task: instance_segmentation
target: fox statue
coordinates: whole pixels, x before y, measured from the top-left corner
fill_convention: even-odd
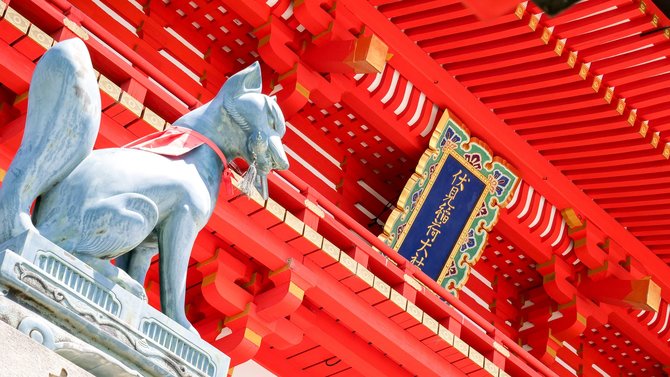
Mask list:
[[[26,125],[23,139],[0,188],[0,243],[29,230],[35,231],[88,264],[102,274],[140,297],[145,298],[143,284],[152,256],[159,252],[160,293],[162,312],[183,326],[195,332],[185,315],[184,307],[186,275],[190,253],[198,232],[205,226],[214,209],[222,179],[225,184],[226,162],[241,157],[251,166],[241,185],[249,191],[256,187],[265,199],[268,194],[267,176],[272,169],[287,169],[289,165],[281,140],[286,130],[283,115],[275,99],[261,93],[261,76],[259,63],[255,63],[229,78],[213,100],[179,118],[169,130],[158,136],[156,140],[173,139],[186,140],[191,146],[176,153],[163,153],[160,147],[152,150],[152,140],[142,140],[131,147],[93,150],[101,119],[101,100],[94,72],[86,46],[79,39],[71,39],[59,43],[46,52],[36,66],[30,89]],[[36,200],[35,209],[31,215],[31,207]],[[116,266],[109,261],[117,258]]]

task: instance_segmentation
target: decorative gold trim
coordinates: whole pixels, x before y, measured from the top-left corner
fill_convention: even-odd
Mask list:
[[[372,287],[382,294],[384,296],[387,298],[390,298],[391,292],[392,290],[390,286],[385,282],[376,276],[375,275],[374,280]]]
[[[306,292],[302,289],[292,281],[289,284],[288,292],[301,300],[304,298],[304,293]]]
[[[642,137],[646,137],[647,133],[649,129],[648,121],[644,120],[646,121],[641,122],[640,126],[639,133]]]
[[[554,358],[556,358],[557,355],[557,351],[549,346],[548,344],[546,347],[546,353],[550,355]]]
[[[565,309],[576,305],[577,303],[576,297],[574,294],[573,297],[571,301],[561,304],[560,303],[557,307],[559,312]]]
[[[663,156],[667,159],[670,159],[670,142],[669,142],[665,144],[663,152]]]
[[[283,221],[285,217],[286,212],[287,212],[285,208],[283,207],[278,203],[269,197],[265,204],[265,209],[281,221]]]
[[[637,307],[641,307],[648,311],[658,312],[661,300],[661,287],[652,280],[650,276],[647,276],[640,279],[631,281],[631,293],[626,296],[624,300],[636,304]]]
[[[244,338],[248,340],[254,344],[258,347],[260,347],[262,339],[262,338],[259,334],[248,328],[245,328],[244,333]]]
[[[591,63],[589,62],[585,63],[582,63],[579,74],[580,77],[585,80],[587,78]]]
[[[647,9],[647,6],[645,2],[640,0],[639,9],[642,14],[645,14]]]
[[[657,148],[660,141],[660,132],[658,131],[652,135],[651,145],[655,148]]]
[[[573,240],[573,247],[575,248],[579,248],[584,246],[585,245],[586,245],[586,237],[578,239],[577,240]]]
[[[315,203],[307,199],[304,200],[305,207],[318,216],[323,219],[325,216],[325,212]]]
[[[289,271],[291,267],[290,268],[291,259],[289,259],[288,263],[285,264],[281,267],[275,270],[269,271],[268,274],[268,278],[271,278],[284,272]]]
[[[472,347],[469,347],[468,356],[472,362],[473,361],[476,365],[483,368],[484,367],[485,359],[483,355]]]
[[[217,247],[211,257],[203,261],[196,263],[195,267],[197,268],[208,265],[208,264],[212,263],[216,263],[218,260],[219,253],[221,252],[221,249]],[[203,279],[203,285],[207,285],[205,284],[205,279],[212,275],[215,275],[216,273],[212,274],[211,274],[204,278]]]
[[[356,271],[358,263],[350,256],[346,253],[345,252],[341,252],[339,262],[345,267],[353,274],[356,274]]]
[[[307,99],[311,98],[310,97],[310,90],[308,89],[300,83],[298,82],[296,82],[295,88],[301,95]]]
[[[225,326],[225,324],[232,322],[236,320],[244,317],[248,315],[250,311],[251,307],[251,303],[247,303],[245,306],[244,310],[234,315],[225,318],[223,322]]]
[[[467,131],[465,127],[460,124],[452,115],[448,109],[445,109],[442,114],[431,136],[429,143],[429,148],[434,151],[438,151],[438,145],[440,138],[450,119],[461,128]]]
[[[544,44],[548,44],[552,35],[554,27],[553,26],[551,27],[545,27],[542,34],[541,39],[544,43]]]
[[[122,93],[123,92],[121,88],[105,76],[101,74],[98,80],[98,85],[100,89],[115,101],[118,102],[119,99]]]
[[[556,279],[555,272],[553,272],[546,275],[543,275],[543,284],[545,284],[553,281]]]
[[[246,288],[250,287],[256,283],[258,276],[258,272],[253,272],[249,281],[243,284],[241,284],[241,287]]]
[[[557,256],[553,255],[548,260],[542,263],[540,263],[536,265],[536,270],[540,270],[548,266],[550,266],[554,264]]]
[[[586,316],[582,315],[582,314],[578,312],[577,311],[576,316],[577,321],[583,325],[586,325],[587,321],[587,320]]]
[[[492,361],[486,358],[484,360],[484,368],[487,372],[493,376],[498,376],[499,371],[499,367]]]
[[[397,208],[403,213],[407,206],[407,202],[410,196],[411,191],[414,186],[424,177],[417,173],[413,173],[411,177],[409,178],[400,195],[398,201]],[[421,164],[425,164],[425,161],[422,161],[426,153],[424,153],[419,161],[419,167]],[[392,222],[387,221],[387,224]]]
[[[439,323],[433,318],[426,313],[424,311],[422,322],[425,327],[432,331],[432,332],[437,334],[439,330]]]
[[[404,274],[403,279],[404,277],[404,281],[414,288],[419,292],[423,290],[423,285],[415,278],[407,274]]]
[[[54,39],[49,35],[43,31],[33,24],[30,27],[28,31],[28,37],[32,39],[36,43],[42,47],[46,50],[50,48],[54,43]]]
[[[423,316],[423,312],[420,308],[410,301],[408,301],[407,304],[407,308],[406,310],[408,314],[409,314],[420,323],[422,322]]]
[[[4,19],[10,24],[23,34],[27,34],[29,29],[30,23],[27,19],[10,6],[8,6],[5,12]]]
[[[358,264],[356,271],[356,276],[358,277],[368,285],[373,287],[374,281],[374,274],[366,268],[364,267],[360,264]]]
[[[264,207],[265,203],[265,201],[261,195],[257,190],[253,190],[250,195],[249,193],[248,196],[248,197],[258,204],[260,207]]]
[[[334,25],[334,21],[330,21],[328,26],[326,30],[323,31],[316,35],[313,35],[312,37],[312,41],[314,41],[320,38],[325,36],[329,33],[332,32]]]
[[[145,122],[157,130],[160,131],[164,130],[166,121],[161,117],[147,107],[144,107],[144,110],[142,114],[142,118],[144,122]]]
[[[623,115],[624,112],[626,107],[626,99],[624,98],[622,98],[618,101],[616,111],[621,115]]]
[[[324,237],[317,232],[317,231],[306,225],[304,227],[303,237],[308,241],[313,244],[318,248],[321,248],[323,241]]]
[[[658,27],[659,23],[659,16],[656,14],[655,13],[652,17],[651,23],[654,27]]]
[[[587,276],[592,276],[597,274],[603,272],[607,271],[609,264],[610,263],[606,260],[602,265],[592,269],[588,269],[587,272]]]
[[[203,278],[202,281],[201,285],[204,287],[209,285],[213,283],[216,279],[217,273],[215,272],[213,273],[208,275]]]
[[[637,117],[637,109],[631,109],[631,110],[627,119],[627,122],[632,126],[634,125]]]
[[[397,291],[392,289],[391,292],[390,296],[390,300],[398,306],[404,311],[406,311],[407,305],[407,298],[406,298],[398,292]]]
[[[561,56],[564,50],[566,42],[566,38],[557,40],[555,48],[554,47],[554,52],[559,56]]]
[[[593,81],[592,88],[596,93],[599,91],[602,81],[603,75],[597,75],[599,76],[595,76]]]
[[[298,68],[298,64],[296,62],[291,69],[279,75],[277,78],[278,81],[281,81],[290,76],[296,73]],[[266,38],[269,40],[270,35],[267,36],[261,39],[262,40]],[[260,44],[259,42],[259,46],[260,48]]]
[[[341,250],[324,237],[321,249],[321,250],[331,257],[336,261],[339,261],[340,257]]]
[[[505,357],[508,358],[512,355],[511,354],[510,351],[501,344],[495,341],[493,343],[493,348]]]
[[[259,39],[258,46],[259,48],[263,46],[269,42],[271,35],[269,34]],[[263,26],[262,24],[261,28]],[[268,22],[269,24],[269,21]],[[280,79],[281,81],[281,78]]]
[[[606,91],[604,96],[604,100],[608,103],[612,103],[610,102],[612,101],[615,88],[613,87],[608,87]]]
[[[576,64],[578,52],[576,51],[571,51],[568,57],[567,63],[569,67],[574,68]]]
[[[136,115],[137,118],[140,118],[142,114],[143,104],[139,101],[126,92],[125,91],[121,94],[119,103],[125,107],[129,111]]]
[[[362,35],[357,38],[354,45],[354,51],[348,57],[344,59],[344,63],[353,68],[354,73],[377,73],[382,72],[388,59],[388,46],[375,34],[369,35]]]
[[[291,212],[287,211],[285,215],[284,223],[294,230],[299,234],[302,234],[304,229],[304,223],[294,215]]]
[[[440,323],[437,335],[441,338],[447,343],[452,346],[454,345],[454,340],[455,336],[452,332],[442,325]]]
[[[516,6],[515,13],[514,13],[517,18],[522,19],[525,11],[527,7],[527,1],[524,2],[520,3]]]
[[[459,337],[455,336],[454,337],[453,346],[460,352],[464,355],[468,357],[468,349],[470,348],[468,344]]]
[[[405,212],[400,208],[396,206],[391,212],[386,222],[382,233],[387,240],[391,240],[390,236],[392,231],[393,225],[397,222],[398,218]],[[399,201],[403,199],[403,195],[406,195],[403,188],[403,191],[400,196]]]
[[[74,33],[83,40],[88,40],[89,36],[87,32],[80,26],[73,21],[66,17],[63,20],[63,22],[64,26],[71,30]]]
[[[541,14],[535,14],[530,17],[529,25],[530,29],[534,31],[536,30],[540,20],[541,16]]]

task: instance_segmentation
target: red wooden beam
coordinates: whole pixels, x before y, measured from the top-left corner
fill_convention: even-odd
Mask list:
[[[353,333],[339,322],[329,316],[319,309],[309,309],[303,305],[291,316],[290,320],[303,330],[307,336],[336,355],[350,365],[370,375],[385,376],[406,376],[415,375],[415,371],[410,372],[388,358],[366,340]]]

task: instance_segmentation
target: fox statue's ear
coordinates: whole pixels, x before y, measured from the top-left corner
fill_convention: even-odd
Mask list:
[[[230,97],[235,98],[247,93],[261,93],[262,84],[260,64],[257,61],[246,68],[236,73],[227,80],[219,93],[225,97]]]
[[[249,66],[237,74],[244,74],[244,87],[246,92],[252,92],[261,93],[262,87],[262,82],[260,65],[258,61],[256,61]]]

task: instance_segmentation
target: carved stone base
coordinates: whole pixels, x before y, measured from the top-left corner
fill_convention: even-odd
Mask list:
[[[0,354],[0,363],[3,367],[2,374],[3,377],[27,377],[25,376],[58,377],[64,376],[71,377],[94,377],[91,373],[85,371],[76,365],[49,349],[43,346],[23,333],[5,323],[0,320],[0,349],[4,350]],[[40,333],[36,332],[32,332],[32,337],[39,337]],[[3,302],[0,306],[5,307]],[[18,304],[13,303],[11,304],[18,306]]]
[[[85,370],[100,376],[226,376],[229,365],[228,357],[138,298],[110,281],[62,249],[35,233],[27,232],[0,246],[0,319],[23,332]]]

